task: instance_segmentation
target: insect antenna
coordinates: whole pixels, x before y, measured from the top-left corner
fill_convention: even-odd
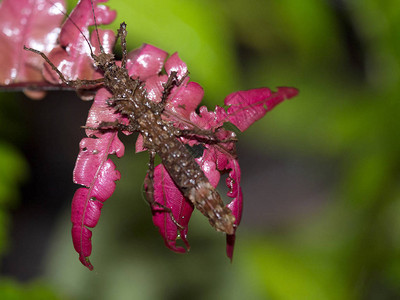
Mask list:
[[[88,45],[89,47],[91,57],[94,58],[94,54],[92,50],[92,47],[88,39],[79,27],[71,17],[68,13],[65,12],[57,6],[57,4],[50,0],[46,0],[51,3],[52,3],[54,7],[60,11],[64,16],[66,16],[69,21],[73,24],[83,37]],[[96,19],[94,19],[95,21],[97,37],[100,45],[100,48],[101,52],[104,52],[104,50],[100,42],[99,36],[97,28]],[[93,4],[92,0],[91,1],[91,2],[93,14],[94,16],[94,11]]]
[[[104,53],[104,49],[100,41],[100,37],[99,36],[97,23],[96,16],[94,10],[93,0],[91,0],[91,4],[92,10],[94,21],[95,29],[99,45],[100,49],[100,52],[103,53]]]

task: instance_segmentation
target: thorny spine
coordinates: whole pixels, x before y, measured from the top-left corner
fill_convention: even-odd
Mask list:
[[[98,130],[108,127],[140,132],[144,139],[144,145],[150,153],[150,160],[148,174],[146,181],[147,189],[147,199],[150,204],[160,206],[169,212],[175,224],[180,228],[179,221],[174,219],[170,209],[154,201],[153,194],[154,153],[159,155],[164,166],[177,186],[186,198],[203,214],[208,218],[210,223],[216,230],[230,234],[234,234],[235,218],[229,208],[226,207],[217,191],[210,183],[202,170],[186,147],[178,140],[179,134],[183,134],[172,125],[161,118],[167,99],[173,87],[181,84],[184,78],[179,81],[176,72],[171,72],[167,81],[164,85],[161,102],[155,103],[148,98],[143,82],[139,79],[134,79],[130,77],[126,68],[127,57],[126,42],[126,25],[123,21],[118,31],[118,36],[121,40],[122,52],[122,58],[121,67],[116,65],[113,54],[105,53],[100,43],[100,53],[97,57],[91,50],[91,55],[94,61],[94,65],[104,73],[104,77],[96,80],[67,80],[45,54],[35,49],[24,47],[24,49],[41,55],[45,60],[59,76],[63,83],[74,88],[79,88],[86,85],[103,84],[113,95],[108,101],[109,105],[114,107],[115,111],[128,117],[130,125],[123,125],[116,122],[110,123],[101,123]],[[223,141],[216,141],[214,136],[210,132],[210,142],[214,143]],[[97,27],[95,20],[96,32]]]

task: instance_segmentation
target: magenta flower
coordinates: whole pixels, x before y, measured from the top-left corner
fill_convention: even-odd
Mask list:
[[[166,83],[171,72],[176,72],[178,79],[183,81],[180,85],[172,88],[162,115],[164,120],[169,122],[182,132],[192,132],[177,138],[189,148],[197,152],[194,157],[212,186],[217,187],[223,172],[229,174],[225,183],[229,189],[227,195],[231,199],[227,206],[235,218],[234,231],[239,226],[242,212],[242,191],[240,186],[241,174],[235,147],[236,137],[235,133],[224,128],[224,123],[232,123],[242,132],[283,100],[297,96],[297,89],[284,87],[278,89],[275,93],[267,88],[262,88],[232,93],[225,98],[225,108],[217,106],[214,111],[209,111],[204,105],[196,112],[204,93],[200,85],[190,81],[186,75],[188,68],[176,53],[170,56],[164,51],[153,46],[144,44],[141,48],[128,53],[127,69],[131,78],[138,78],[145,83],[148,99],[159,103]],[[89,260],[92,248],[90,228],[95,227],[99,219],[104,202],[111,196],[115,189],[115,181],[120,180],[120,174],[108,156],[112,154],[122,157],[124,153],[124,146],[118,137],[118,130],[111,126],[106,130],[97,129],[103,122],[129,125],[129,119],[118,113],[108,103],[108,99],[112,96],[106,88],[100,88],[97,92],[86,123],[86,137],[80,142],[80,150],[73,175],[74,182],[83,186],[77,190],[73,198],[71,220],[73,224],[72,231],[73,244],[81,262],[90,269],[94,269]],[[90,0],[81,0],[61,30],[60,37],[60,44],[49,53],[49,58],[68,79],[92,79],[101,78],[102,74],[93,67],[91,52],[99,53],[98,39],[95,30],[88,41],[83,36],[89,34],[88,26],[94,25]],[[189,221],[194,208],[192,204],[175,184],[165,167],[161,164],[155,167],[154,178],[154,200],[163,206],[152,205],[153,220],[165,242],[166,246],[176,252],[185,252],[190,246],[187,238]],[[110,23],[115,17],[115,12],[96,4],[103,1],[93,1],[98,24]],[[110,31],[99,30],[99,39],[107,53],[112,51],[116,35]],[[46,65],[44,73],[47,80],[55,84],[61,84],[58,75]],[[232,259],[236,233],[227,234],[227,256]],[[144,151],[143,138],[140,134],[136,142],[136,152]],[[176,245],[178,238],[182,240],[185,247]],[[178,164],[177,168],[185,168]]]

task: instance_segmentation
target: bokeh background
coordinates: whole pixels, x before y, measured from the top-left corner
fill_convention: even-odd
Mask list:
[[[1,93],[0,126],[0,299],[360,299],[400,299],[400,117],[400,4],[398,0],[246,0],[112,0],[107,4],[118,12],[118,19],[109,28],[117,29],[121,21],[128,23],[128,46],[130,50],[146,42],[178,54],[188,64],[192,80],[200,83],[205,89],[205,102],[210,108],[223,102],[224,96],[236,90],[260,87],[293,86],[300,90],[299,96],[280,105],[239,137],[238,150],[242,171],[242,184],[244,196],[244,216],[238,232],[233,264],[225,256],[225,238],[210,227],[204,217],[196,213],[191,221],[189,238],[192,248],[188,254],[180,255],[168,251],[151,221],[150,211],[141,194],[147,159],[146,153],[134,154],[134,137],[123,138],[127,148],[125,157],[116,161],[122,176],[115,193],[106,203],[99,224],[94,230],[92,262],[96,268],[92,273],[80,264],[71,242],[70,203],[76,187],[71,179],[79,141],[85,135],[80,126],[84,124],[91,103],[81,101],[72,93],[51,93],[42,101],[29,100],[21,93]],[[76,4],[70,0],[69,10]]]

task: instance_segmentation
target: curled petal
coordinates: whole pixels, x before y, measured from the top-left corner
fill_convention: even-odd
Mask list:
[[[171,99],[166,106],[166,110],[170,111],[186,119],[189,119],[190,114],[195,110],[200,103],[204,95],[204,91],[201,86],[197,83],[193,82],[188,82],[185,86],[181,86],[177,88],[175,93],[173,93]]]
[[[97,71],[93,68],[93,59],[90,53],[100,54],[98,43],[99,38],[106,52],[111,52],[115,41],[115,34],[110,30],[103,30],[93,31],[90,39],[88,26],[94,25],[94,21],[91,0],[81,0],[72,12],[62,27],[59,38],[60,46],[56,47],[49,53],[48,57],[68,80],[85,79],[96,79],[102,77],[101,73]],[[94,1],[94,11],[98,25],[103,24],[108,24],[115,19],[116,13],[105,6],[98,6],[97,2],[107,2],[106,1]],[[56,72],[46,63],[44,71],[45,78],[50,82],[58,84],[63,83]]]
[[[186,75],[188,71],[187,66],[179,57],[178,53],[176,52],[170,56],[165,63],[165,69],[169,75],[172,71],[178,72],[177,73],[178,78],[181,78]]]
[[[100,78],[102,77],[102,73],[94,69],[93,64],[93,57],[92,59],[89,46],[94,49],[94,47],[87,44],[87,42],[82,35],[79,35],[77,39],[66,47],[61,45],[54,48],[48,55],[50,60],[61,72],[67,80],[86,79],[88,80]],[[104,30],[98,29],[100,41],[106,45],[105,50],[110,51],[115,41],[115,36],[113,32],[109,30]],[[46,64],[44,71],[44,76],[49,82],[62,84],[62,82],[58,74],[53,71],[50,65]],[[96,33],[94,31],[91,39],[94,44],[98,44]]]
[[[75,249],[79,253],[80,261],[91,270],[93,269],[88,257],[90,256],[92,247],[91,242],[92,233],[88,228],[95,227],[100,217],[102,205],[111,196],[115,189],[115,181],[120,180],[120,173],[115,169],[115,165],[108,157],[111,153],[121,157],[124,153],[124,146],[118,138],[116,128],[103,133],[95,129],[101,123],[100,120],[106,121],[123,120],[119,114],[114,114],[110,107],[106,104],[109,94],[105,89],[101,89],[97,94],[95,100],[89,113],[87,124],[92,129],[87,129],[87,134],[93,137],[81,139],[80,150],[73,174],[73,179],[75,183],[85,186],[77,190],[73,199],[71,220],[73,224],[72,231],[72,236]]]
[[[63,0],[56,0],[52,1],[44,0],[37,0],[33,1],[29,0],[3,0],[0,4],[0,64],[2,69],[0,73],[0,85],[11,85],[17,83],[26,83],[27,85],[44,81],[42,74],[42,70],[44,61],[42,57],[29,51],[24,51],[23,46],[35,49],[47,54],[55,47],[60,30],[60,26],[64,16],[61,12],[65,9],[65,4]]]
[[[227,195],[233,199],[227,206],[232,212],[235,217],[235,231],[239,225],[241,220],[243,204],[243,197],[241,188],[240,184],[240,180],[241,174],[239,165],[237,160],[230,160],[228,166],[226,167],[230,169],[228,178],[226,179],[226,183],[229,189],[229,191]],[[233,256],[233,252],[235,243],[235,234],[231,235],[227,235],[227,244],[226,248],[227,256],[232,260]]]
[[[98,136],[101,134],[98,130],[92,130],[99,127],[102,122],[117,122],[123,124],[128,124],[128,119],[115,112],[114,108],[107,104],[107,100],[112,96],[110,92],[106,89],[102,87],[97,93],[93,103],[89,111],[88,117],[86,123],[86,133],[89,137],[93,135]]]
[[[94,25],[94,20],[93,15],[97,16],[96,17],[97,25],[110,24],[114,20],[116,16],[116,12],[111,10],[107,7],[102,5],[97,4],[101,2],[106,2],[109,0],[81,0],[74,9],[66,20],[62,28],[60,35],[60,45],[64,47],[71,45],[71,42],[77,41],[82,39],[82,31],[88,38],[88,27]],[[91,11],[93,6],[94,11],[95,12]],[[81,32],[77,29],[79,28]]]
[[[116,154],[120,158],[124,153],[124,147],[122,143],[118,138],[116,132],[108,132],[101,136],[101,138],[83,138],[80,144],[80,150],[75,167],[73,178],[74,183],[80,184],[88,187],[92,185],[94,179],[98,180],[99,173],[109,154]]]
[[[168,55],[168,53],[156,47],[147,44],[143,44],[143,46],[136,50],[129,52],[128,57],[127,67],[129,75],[140,78],[141,80],[145,80],[149,77],[156,75],[160,73],[163,67],[164,62]]]
[[[166,246],[176,252],[183,253],[190,249],[189,243],[186,238],[188,230],[188,223],[192,213],[193,207],[190,203],[182,194],[175,184],[163,165],[156,166],[154,174],[154,201],[170,209],[176,222],[180,225],[179,229],[169,213],[164,208],[156,205],[152,205],[153,218],[153,222],[158,229],[165,242]],[[186,248],[176,245],[176,242],[179,237],[185,244]]]
[[[166,75],[156,75],[154,76],[148,77],[145,83],[147,95],[149,99],[155,102],[160,102],[162,97],[162,93],[164,89],[163,83],[164,85],[166,81],[167,83],[168,76]]]
[[[105,133],[98,138],[84,138],[80,144],[80,149],[73,176],[74,182],[86,186],[77,190],[73,198],[71,220],[73,224],[72,231],[72,235],[74,246],[80,257],[80,261],[90,269],[94,269],[88,258],[92,252],[91,239],[92,233],[87,227],[91,228],[95,227],[100,217],[102,205],[111,196],[115,189],[115,181],[120,179],[120,173],[116,170],[113,162],[107,158],[109,154],[115,154],[120,157],[124,152],[124,147],[117,136],[117,131]]]
[[[74,225],[71,230],[74,248],[79,254],[79,259],[83,265],[87,267],[89,270],[93,270],[93,266],[90,261],[88,257],[90,256],[92,249],[91,239],[92,235],[92,231],[85,227],[80,226],[76,226]]]
[[[225,111],[222,107],[216,106],[215,111],[208,111],[207,107],[206,106],[202,106],[199,110],[199,114],[196,113],[198,112],[193,111],[190,116],[190,120],[195,124],[202,129],[208,130],[210,131],[214,131],[222,126],[227,120],[227,115]]]
[[[224,103],[229,107],[227,111],[227,120],[235,125],[239,130],[244,131],[252,124],[263,117],[266,113],[266,112],[271,110],[278,104],[284,100],[289,99],[297,95],[298,91],[295,88],[279,87],[277,92],[273,93],[267,88],[262,88],[245,91],[239,91],[231,94],[226,97]]]

